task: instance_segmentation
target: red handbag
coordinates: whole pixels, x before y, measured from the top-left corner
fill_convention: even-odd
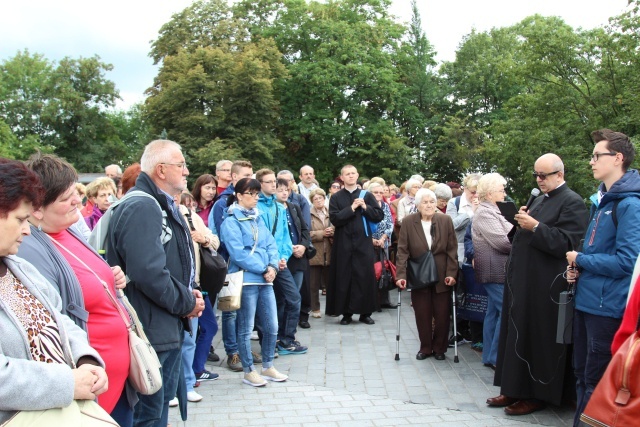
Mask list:
[[[382,262],[383,262],[386,270],[390,271],[392,278],[395,284],[396,276],[396,266],[389,260],[383,255],[383,261],[379,261],[375,262],[374,265],[375,276],[376,280],[380,280],[382,273]]]
[[[586,424],[599,427],[614,426],[619,427],[637,425],[640,414],[640,331],[636,330],[624,343],[614,355],[603,376],[594,391],[585,409],[580,418]]]

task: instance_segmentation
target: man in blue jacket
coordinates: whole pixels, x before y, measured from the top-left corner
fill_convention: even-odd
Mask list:
[[[295,338],[300,314],[301,300],[300,292],[287,266],[287,262],[293,253],[293,247],[289,233],[286,208],[276,200],[276,177],[274,172],[268,169],[262,169],[256,172],[256,178],[261,184],[262,190],[257,205],[258,212],[264,223],[275,239],[279,254],[279,269],[273,284],[275,293],[278,312],[278,336],[277,347],[279,354],[302,354],[307,352],[307,347],[300,344]]]
[[[176,394],[179,382],[185,383],[181,362],[181,350],[184,328],[189,326],[188,318],[198,317],[205,307],[201,292],[194,289],[195,261],[189,227],[177,209],[173,196],[181,193],[187,186],[188,169],[179,145],[171,140],[156,140],[147,145],[141,159],[141,172],[133,189],[147,193],[152,197],[131,197],[122,202],[114,211],[108,228],[107,259],[110,265],[120,265],[129,279],[125,292],[138,315],[151,344],[155,350],[162,366],[163,389],[152,395],[141,395],[134,411],[134,426],[167,426],[169,402]],[[171,230],[171,239],[164,243],[160,236],[169,234],[163,228]]]
[[[634,265],[640,251],[640,177],[637,170],[629,169],[635,155],[635,150],[629,138],[624,134],[606,129],[595,131],[591,135],[595,145],[590,163],[594,177],[601,182],[598,190],[597,205],[592,206],[591,217],[581,252],[571,251],[566,255],[569,266],[576,266],[579,279],[576,288],[574,324],[573,328],[574,350],[574,368],[577,379],[577,408],[574,420],[574,426],[580,425],[580,416],[587,404],[595,387],[602,376],[612,356],[610,348],[614,335],[619,327],[624,311]]]

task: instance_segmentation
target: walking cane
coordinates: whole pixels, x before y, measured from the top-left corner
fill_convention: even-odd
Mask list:
[[[454,348],[454,363],[459,363],[458,351],[457,320],[456,309],[457,301],[455,287],[452,291],[453,322],[453,326]]]
[[[398,288],[398,294],[397,315],[397,323],[396,344],[396,349],[395,360],[398,361],[400,360],[399,355],[400,332],[400,322],[401,300],[401,290],[402,289]]]

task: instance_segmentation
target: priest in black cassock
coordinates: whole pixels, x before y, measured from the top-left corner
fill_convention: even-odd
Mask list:
[[[564,180],[564,165],[557,155],[549,153],[540,157],[534,164],[534,175],[542,194],[535,199],[528,211],[522,207],[515,218],[520,226],[514,237],[507,269],[496,373],[493,385],[501,386],[501,395],[487,400],[488,406],[505,407],[504,411],[510,415],[525,415],[544,408],[547,404],[560,405],[563,397],[565,375],[570,367],[570,345],[556,343],[556,336],[559,306],[557,302],[560,292],[567,290],[566,280],[561,275],[566,269],[566,252],[578,247],[588,224],[588,212],[582,198],[568,187]]]
[[[367,191],[361,198],[361,190],[357,188],[358,172],[354,166],[349,165],[342,167],[341,176],[344,183],[344,188],[331,196],[329,207],[330,222],[335,226],[334,240],[332,248],[329,281],[327,286],[326,315],[343,315],[340,324],[345,325],[351,323],[353,313],[360,314],[359,321],[371,325],[375,323],[370,316],[376,308],[377,289],[374,270],[375,256],[371,233],[365,231],[364,217],[375,224],[384,218],[384,213],[373,195]]]

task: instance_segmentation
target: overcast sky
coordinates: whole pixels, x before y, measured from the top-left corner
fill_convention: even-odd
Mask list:
[[[66,56],[75,58],[99,55],[104,62],[111,63],[115,69],[106,76],[115,82],[123,100],[118,105],[125,108],[143,98],[143,92],[150,86],[157,71],[148,55],[150,41],[156,38],[159,28],[175,13],[190,5],[192,0],[112,0],[108,2],[87,0],[27,0],[4,2],[0,19],[0,62],[12,57],[21,49],[43,54],[47,59],[58,60]],[[474,28],[480,31],[515,24],[525,17],[536,13],[548,16],[553,15],[560,16],[572,27],[593,28],[605,24],[609,17],[617,15],[625,10],[628,0],[457,0],[417,0],[425,33],[437,52],[439,61],[454,59],[456,49],[462,38]],[[409,21],[411,16],[410,0],[393,0],[391,10],[402,21]]]

